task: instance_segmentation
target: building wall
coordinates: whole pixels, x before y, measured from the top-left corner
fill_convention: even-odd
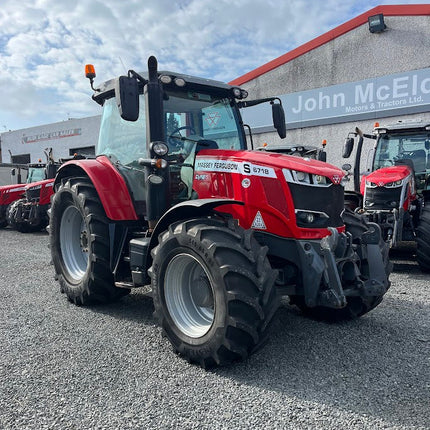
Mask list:
[[[232,82],[238,84],[249,92],[249,99],[277,96],[318,88],[380,77],[413,70],[429,68],[430,36],[430,14],[426,16],[385,16],[386,30],[381,33],[370,33],[367,22],[352,29],[293,59],[242,84],[241,77]],[[376,111],[372,118],[365,119],[358,117],[351,121],[340,123],[335,123],[297,128],[287,131],[287,136],[282,142],[275,132],[261,132],[254,135],[254,146],[259,146],[266,142],[271,144],[282,143],[309,144],[319,145],[323,139],[327,139],[327,148],[328,162],[340,166],[346,161],[341,158],[343,142],[348,133],[357,126],[366,132],[371,132],[374,122],[379,120],[381,124],[407,119],[421,119],[430,123],[430,104],[426,104],[426,112],[414,113],[392,111],[391,117],[379,118]],[[286,111],[286,121],[288,127],[288,119],[292,112]],[[430,84],[425,87],[430,88]]]
[[[7,132],[1,134],[2,163],[8,163],[12,162],[11,156],[30,154],[30,162],[34,163],[41,159],[45,162],[45,157],[44,150],[52,147],[54,160],[69,157],[71,149],[83,148],[97,145],[98,135],[101,116],[86,117],[88,118],[75,119],[34,127]]]

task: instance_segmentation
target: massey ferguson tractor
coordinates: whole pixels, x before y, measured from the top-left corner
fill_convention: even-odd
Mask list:
[[[277,144],[273,145],[269,145],[265,144],[256,150],[263,151],[274,152],[306,158],[316,159],[325,162],[327,158],[327,154],[325,150],[326,140],[323,140],[321,148],[313,145],[301,145],[293,144],[279,145]]]
[[[280,136],[285,138],[285,120],[279,98],[244,101],[247,94],[244,90],[220,82],[157,70],[157,59],[149,57],[147,74],[138,74],[133,70],[94,89],[94,67],[87,66],[87,74],[94,92],[93,98],[103,109],[96,159],[70,161],[61,166],[56,176],[50,216],[50,247],[57,280],[70,301],[78,305],[108,302],[119,298],[138,286],[153,297],[156,318],[176,352],[191,362],[207,367],[244,359],[264,343],[282,296],[287,296],[303,311],[315,317],[338,320],[361,316],[378,305],[389,287],[387,251],[378,226],[349,211],[344,213],[342,170],[320,161],[267,152],[248,151],[240,109],[266,102],[271,102],[274,122]]]
[[[370,221],[376,223],[380,226],[383,238],[394,248],[402,242],[409,241],[416,241],[417,249],[417,261],[421,269],[426,272],[430,272],[430,124],[419,121],[400,121],[394,124],[381,126],[377,123],[372,134],[365,134],[357,128],[355,132],[350,134],[346,140],[343,155],[346,159],[351,155],[354,144],[354,137],[358,137],[353,174],[354,180],[354,191],[346,194],[346,202]],[[360,178],[360,162],[363,144],[365,138],[376,140],[367,171],[372,172]]]
[[[8,218],[10,221],[10,211],[15,202],[22,199],[25,196],[26,188],[38,183],[46,178],[46,164],[41,162],[27,165],[15,165],[11,164],[12,170],[12,175],[15,176],[18,170],[18,183],[11,185],[0,186],[0,228],[5,228],[8,224]],[[21,170],[27,170],[27,178],[26,183],[21,183]],[[52,183],[55,176],[55,171],[51,176],[51,181]]]
[[[27,181],[28,183],[23,186],[21,192],[17,192],[15,200],[9,204],[6,213],[7,222],[13,228],[23,233],[39,231],[47,227],[49,220],[47,212],[50,206],[50,200],[53,193],[53,189],[54,179],[60,163],[53,160],[52,153],[52,148],[47,154],[47,162],[43,164],[29,165],[29,173]]]

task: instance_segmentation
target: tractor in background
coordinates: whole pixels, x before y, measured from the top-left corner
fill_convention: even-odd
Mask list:
[[[94,91],[93,100],[103,107],[96,159],[70,161],[60,166],[55,179],[49,229],[52,261],[61,292],[77,306],[114,301],[140,286],[153,299],[156,319],[177,353],[191,362],[207,367],[227,364],[247,357],[264,344],[283,295],[305,312],[317,318],[341,320],[359,317],[377,306],[390,286],[387,245],[382,241],[379,227],[344,209],[343,171],[322,161],[248,149],[240,110],[261,103],[271,103],[274,127],[282,139],[286,133],[284,111],[278,97],[247,101],[246,90],[220,82],[167,71],[159,71],[155,57],[149,57],[147,74],[133,71],[94,87],[95,70],[90,64],[85,70]]]
[[[58,169],[61,164],[67,161],[86,158],[84,156],[77,154],[70,158],[55,161],[52,155],[52,148],[46,154],[47,160],[45,164],[29,165],[28,183],[24,187],[24,191],[20,197],[9,205],[6,216],[8,224],[13,228],[23,233],[40,231],[46,228],[49,223],[48,211],[50,207],[51,199],[53,192],[54,179]]]
[[[273,145],[263,144],[263,146],[257,148],[258,151],[264,151],[280,153],[288,155],[296,156],[306,158],[316,159],[321,161],[326,162],[327,158],[327,154],[325,150],[325,147],[327,143],[325,139],[322,142],[322,146],[318,147],[313,145],[308,145],[286,144],[287,145],[277,144]]]
[[[45,170],[46,164],[39,161],[39,163],[21,165],[13,164],[3,164],[3,166],[11,167],[11,175],[13,179],[16,178],[16,184],[0,186],[0,228],[5,228],[8,224],[8,214],[10,213],[10,209],[13,204],[24,197],[26,190],[26,186],[39,181],[45,179]],[[26,183],[22,183],[22,170],[27,171],[27,178]]]
[[[376,223],[380,226],[383,238],[395,249],[401,242],[410,241],[416,241],[417,249],[417,261],[421,269],[426,272],[430,272],[430,124],[416,121],[399,121],[393,124],[383,125],[376,124],[372,134],[365,134],[357,128],[354,132],[349,134],[345,142],[343,155],[345,159],[351,155],[356,139],[358,139],[353,171],[354,191],[347,192],[345,196],[346,205],[362,214],[368,221]],[[366,173],[360,178],[360,166],[363,143],[365,138],[375,140],[374,148],[370,155]],[[346,168],[350,170],[351,166],[347,164]]]

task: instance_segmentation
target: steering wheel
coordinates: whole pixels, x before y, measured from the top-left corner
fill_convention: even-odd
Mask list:
[[[186,126],[179,127],[175,128],[172,132],[168,137],[168,142],[172,147],[176,148],[180,148],[181,146],[182,141],[181,140],[182,136],[180,132],[182,130],[186,130],[186,129],[190,130],[192,134],[196,134],[195,129],[191,126],[186,125]],[[179,135],[180,136],[175,136],[175,135]]]

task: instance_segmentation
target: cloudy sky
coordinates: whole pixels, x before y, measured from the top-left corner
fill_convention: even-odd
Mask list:
[[[148,56],[155,55],[158,59],[160,68],[220,80],[227,82],[287,52],[374,7],[383,4],[427,3],[429,1],[317,0],[28,0],[0,0],[0,132],[99,114],[99,107],[90,98],[92,93],[84,73],[84,64],[93,63],[97,73],[96,84],[125,72],[129,69],[144,70]]]

